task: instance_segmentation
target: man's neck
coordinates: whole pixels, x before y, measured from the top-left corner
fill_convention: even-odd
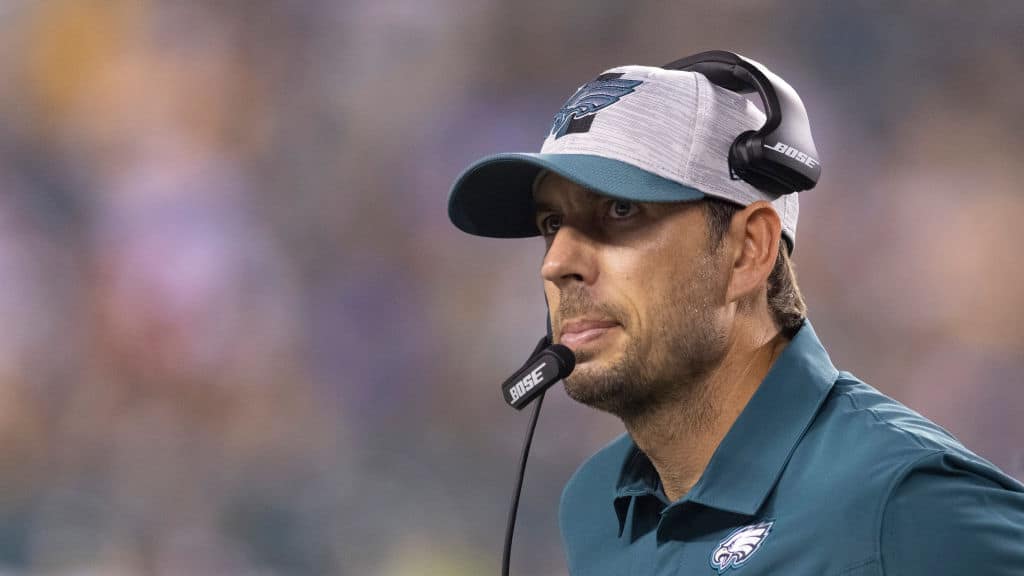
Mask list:
[[[657,470],[666,495],[672,502],[683,496],[699,479],[718,446],[760,385],[775,360],[789,342],[782,334],[770,335],[753,338],[738,337],[732,342],[721,364],[700,381],[684,383],[683,389],[691,391],[663,403],[643,414],[624,420],[625,427],[637,445],[649,458]]]

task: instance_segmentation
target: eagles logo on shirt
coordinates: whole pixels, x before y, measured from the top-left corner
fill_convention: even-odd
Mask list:
[[[710,560],[711,566],[717,570],[719,575],[732,568],[738,568],[748,561],[753,554],[757,551],[771,530],[774,521],[768,521],[743,527],[736,530],[723,540],[712,553]]]

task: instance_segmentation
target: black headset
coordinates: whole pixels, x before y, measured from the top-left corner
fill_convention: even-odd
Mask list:
[[[760,96],[767,119],[760,129],[740,133],[731,146],[728,159],[731,177],[741,179],[763,191],[777,196],[812,189],[819,179],[821,170],[806,111],[800,97],[790,85],[758,62],[729,51],[707,51],[677,60],[662,66],[666,69],[698,72],[720,87],[743,94],[756,91]]]

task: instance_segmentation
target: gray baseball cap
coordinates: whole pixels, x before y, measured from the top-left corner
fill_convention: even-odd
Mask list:
[[[770,201],[781,218],[784,236],[794,244],[799,207],[797,193],[773,196],[731,176],[728,163],[729,147],[740,133],[762,127],[765,115],[746,97],[714,85],[700,73],[645,66],[622,66],[607,71],[578,89],[555,116],[554,123],[539,153],[505,153],[486,157],[472,164],[458,177],[449,195],[448,210],[451,221],[464,232],[481,236],[511,238],[540,235],[534,220],[533,187],[542,171],[550,171],[602,195],[625,200],[652,202],[689,202],[712,196],[745,206],[760,200]]]

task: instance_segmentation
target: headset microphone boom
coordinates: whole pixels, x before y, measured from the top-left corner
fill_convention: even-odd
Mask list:
[[[544,393],[548,388],[569,375],[575,367],[575,355],[569,348],[560,344],[551,344],[550,325],[548,334],[540,340],[526,363],[501,385],[504,398],[509,405],[518,411],[536,399],[536,404],[530,420],[521,455],[515,487],[508,515],[502,562],[502,576],[508,576],[509,571],[511,547],[526,464],[534,432],[543,400]]]

